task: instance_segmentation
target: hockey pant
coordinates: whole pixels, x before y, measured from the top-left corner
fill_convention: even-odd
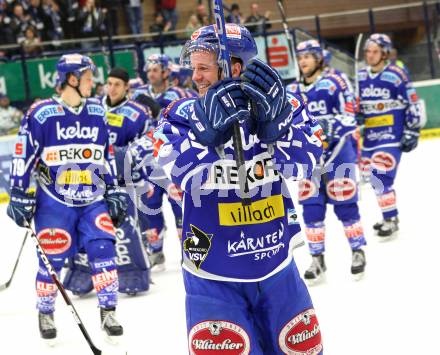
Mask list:
[[[36,233],[42,247],[56,272],[59,273],[64,264],[65,259],[73,255],[81,248],[85,249],[89,257],[91,265],[92,282],[97,294],[100,307],[107,308],[116,306],[117,301],[118,278],[115,260],[115,232],[105,201],[99,201],[83,207],[69,207],[54,200],[39,188],[37,194],[36,212],[34,218]],[[57,288],[45,267],[39,255],[39,267],[36,278],[37,304],[38,310],[43,313],[50,313],[54,312]]]
[[[119,293],[135,294],[139,292],[148,291],[150,279],[150,271],[148,259],[143,247],[138,222],[137,211],[136,207],[130,198],[128,204],[127,216],[120,228],[116,229],[116,262],[119,279]],[[77,295],[83,295],[89,293],[93,288],[90,265],[86,254],[82,252],[78,252],[73,258],[69,258],[68,266],[68,270],[63,282],[66,288]]]
[[[147,208],[145,209],[140,209],[139,212],[140,227],[142,232],[142,238],[148,249],[153,253],[161,252],[163,249],[163,244],[165,232],[165,222],[162,208],[163,200],[163,195],[166,194],[171,205],[174,216],[179,239],[181,239],[182,227],[182,209],[181,205],[182,201],[182,190],[170,181],[167,187],[162,187],[154,184],[150,184],[151,188],[148,193],[141,195],[141,204]]]
[[[341,152],[334,160],[332,166],[324,170],[324,175],[313,175],[311,179],[301,180],[299,188],[299,201],[303,206],[303,216],[306,227],[305,232],[308,242],[310,254],[314,255],[325,253],[325,217],[327,204],[332,204],[336,215],[343,225],[345,235],[352,250],[356,250],[367,244],[366,243],[363,230],[360,220],[358,204],[358,188],[356,180],[356,163],[355,152],[351,146],[346,143],[346,149],[341,150]]]
[[[209,353],[215,349],[218,353],[263,355],[280,354],[323,354],[320,328],[310,296],[304,283],[298,273],[296,266],[293,262],[281,271],[265,280],[258,282],[230,282],[209,280],[198,277],[185,270],[183,272],[186,295],[186,316],[188,336],[189,353],[196,355]]]
[[[393,187],[399,164],[401,157],[401,150],[397,147],[390,147],[386,148],[382,147],[374,150],[362,150],[362,159],[363,173],[368,175],[371,184],[375,192],[379,206],[381,210],[384,219],[390,218],[398,215],[398,212],[396,202],[396,194]]]

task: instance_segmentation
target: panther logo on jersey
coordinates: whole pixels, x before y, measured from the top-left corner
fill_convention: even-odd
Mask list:
[[[201,265],[206,258],[211,247],[211,241],[214,234],[207,234],[195,226],[190,223],[191,232],[186,232],[186,238],[183,244],[184,251],[188,253],[189,258],[193,263],[198,270]]]

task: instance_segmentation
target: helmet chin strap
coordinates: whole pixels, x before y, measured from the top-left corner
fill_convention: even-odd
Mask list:
[[[77,92],[80,97],[81,98],[85,98],[82,94],[79,89],[80,85],[80,78],[79,78],[75,76],[76,77],[78,81],[78,85],[76,86],[71,85],[67,79],[67,85],[72,88]]]

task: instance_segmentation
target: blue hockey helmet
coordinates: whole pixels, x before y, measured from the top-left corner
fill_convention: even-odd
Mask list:
[[[154,64],[160,64],[163,70],[170,69],[170,64],[172,63],[171,59],[168,55],[164,54],[151,54],[147,59],[145,63],[144,69],[145,73],[148,69],[149,65]]]
[[[94,63],[90,57],[80,54],[64,54],[59,60],[56,66],[57,76],[56,83],[57,81],[57,86],[63,85],[67,80],[68,75],[72,74],[79,79],[86,70],[90,70],[94,73],[96,73],[96,67]]]
[[[318,41],[314,39],[310,39],[312,40],[308,40],[300,42],[297,46],[296,51],[296,55],[298,56],[306,53],[310,53],[316,56],[317,60],[323,59],[324,56],[322,47]]]
[[[323,58],[324,64],[325,66],[329,66],[332,58],[332,53],[328,49],[324,49],[323,52]]]
[[[389,54],[392,49],[393,45],[391,40],[389,36],[385,34],[379,33],[375,33],[371,35],[370,36],[365,43],[364,48],[365,51],[371,43],[374,43],[381,47],[383,51],[387,54]]]
[[[232,58],[236,58],[241,60],[244,66],[254,57],[257,55],[258,51],[255,41],[248,29],[245,27],[237,24],[227,23],[226,26],[226,33],[228,49]],[[217,36],[217,31],[216,24],[202,27],[194,32],[191,36],[191,39],[186,42],[182,50],[180,58],[180,63],[183,67],[187,68],[191,67],[190,58],[191,53],[201,51],[214,52],[219,60],[219,42]]]
[[[178,80],[178,84],[179,86],[183,86],[185,82],[188,78],[192,76],[192,70],[188,68],[185,68],[177,64],[172,63],[170,67],[171,72],[170,75],[170,81],[172,81],[176,79]]]

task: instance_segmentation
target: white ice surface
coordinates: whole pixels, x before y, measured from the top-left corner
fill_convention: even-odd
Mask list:
[[[439,188],[440,166],[440,140],[423,141],[417,150],[410,154],[404,154],[396,183],[401,226],[398,238],[383,244],[373,235],[371,225],[381,218],[374,195],[368,187],[363,187],[360,205],[362,218],[368,242],[366,253],[368,265],[365,278],[358,282],[353,281],[350,274],[351,253],[341,227],[330,207],[327,220],[326,258],[328,270],[326,283],[310,289],[321,326],[326,355],[379,355],[440,354],[438,345],[440,312],[439,271],[440,230]],[[154,284],[147,294],[134,297],[121,296],[117,315],[125,330],[124,346],[116,347],[107,346],[99,329],[97,302],[94,294],[82,299],[72,296],[76,308],[97,346],[116,354],[125,347],[130,355],[151,354],[178,355],[187,353],[183,285],[181,276],[179,246],[172,223],[167,223],[170,227],[165,244],[167,270],[162,273],[153,273]],[[12,286],[0,293],[0,354],[86,355],[91,353],[69,311],[59,295],[57,302],[56,322],[58,329],[58,344],[50,349],[40,340],[36,316],[34,282],[37,261],[32,243],[28,240]],[[0,209],[0,283],[5,283],[9,276],[24,234],[5,215],[5,204]],[[310,260],[306,246],[295,251],[295,257],[301,273],[309,266]],[[167,203],[165,216],[170,217],[171,211]]]

